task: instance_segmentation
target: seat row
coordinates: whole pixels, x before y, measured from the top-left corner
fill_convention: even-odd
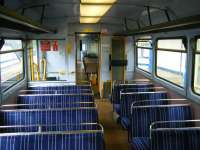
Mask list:
[[[44,150],[42,149],[49,150],[102,150],[106,147],[104,145],[103,132],[103,128],[98,122],[98,115],[96,107],[94,101],[94,97],[90,86],[80,86],[72,85],[66,86],[40,86],[30,87],[25,91],[20,91],[15,104],[6,105],[2,105],[0,111],[1,120],[0,125],[0,149],[9,150]],[[85,93],[79,91],[83,91],[86,89],[88,91]]]
[[[147,82],[140,81],[140,82],[128,84],[114,84],[112,92],[112,99],[114,114],[118,114],[118,120],[121,124],[128,132],[128,139],[133,150],[139,150],[191,150],[195,150],[200,149],[200,143],[196,141],[200,138],[200,129],[197,125],[196,121],[193,120],[193,116],[190,104],[188,100],[182,99],[170,99],[168,92],[162,87],[158,87],[151,83]],[[192,140],[187,140],[188,138],[192,138]]]

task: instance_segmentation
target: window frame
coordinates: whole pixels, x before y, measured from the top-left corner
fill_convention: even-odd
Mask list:
[[[22,76],[23,75],[21,79],[17,81],[10,86],[9,86],[4,89],[2,89],[1,85],[0,88],[1,93],[5,93],[10,89],[12,88],[19,83],[25,79],[25,68],[26,70],[25,65],[25,53],[24,40],[21,38],[8,38],[4,37],[1,39],[8,40],[21,40],[22,44],[22,48],[20,49],[11,50],[5,51],[1,51],[1,48],[0,51],[0,55],[3,54],[5,54],[17,52],[22,52],[22,56],[23,64],[22,69],[23,67],[23,72]],[[1,67],[0,69],[0,74],[1,72]]]
[[[176,86],[182,89],[185,89],[185,84],[182,86],[166,79],[162,77],[160,77],[157,73],[157,65],[158,51],[163,51],[172,52],[185,53],[186,55],[186,64],[187,62],[187,56],[188,50],[187,37],[185,36],[178,36],[174,37],[162,37],[158,38],[155,40],[156,44],[155,49],[155,76],[160,79],[171,84]],[[181,39],[186,41],[185,44],[184,43],[183,41],[183,43],[185,47],[186,48],[183,52],[183,50],[170,49],[166,49],[158,48],[158,41],[161,40],[172,40],[175,39]]]
[[[136,67],[137,69],[146,73],[150,75],[151,73],[152,75],[152,68],[149,72],[145,70],[138,67],[138,48],[142,48],[147,49],[151,51],[152,51],[153,54],[153,45],[152,47],[153,42],[151,38],[147,38],[149,39],[137,39],[135,43],[136,53]],[[137,42],[139,42],[140,41],[151,41],[152,43],[151,44],[151,48],[145,47],[143,47],[137,46]],[[153,65],[152,63],[151,65]]]
[[[192,75],[191,80],[192,84],[191,82],[191,87],[192,91],[195,95],[200,96],[200,93],[196,92],[195,89],[194,85],[195,79],[194,81],[195,77],[195,67],[196,55],[200,55],[200,51],[197,50],[197,40],[200,39],[200,34],[198,37],[197,35],[194,39],[195,43],[192,49]]]

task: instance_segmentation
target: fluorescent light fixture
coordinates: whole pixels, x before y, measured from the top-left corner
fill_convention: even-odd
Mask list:
[[[97,17],[102,16],[113,6],[111,5],[88,5],[80,4],[80,15],[83,16],[92,17],[99,16]]]
[[[98,17],[80,17],[80,23],[95,23],[100,22],[98,21],[102,18]]]
[[[81,3],[86,3],[99,4],[112,4],[116,2],[118,0],[81,0]]]

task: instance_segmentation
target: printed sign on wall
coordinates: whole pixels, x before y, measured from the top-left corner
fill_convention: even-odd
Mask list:
[[[59,45],[58,40],[51,40],[53,41],[47,40],[44,40],[40,41],[41,52],[42,51],[58,51],[59,47]]]
[[[50,51],[51,49],[51,42],[46,40],[44,41],[45,40],[41,41],[40,40],[41,50],[42,51]]]
[[[58,51],[58,42],[59,41],[55,40],[53,42],[53,51]]]

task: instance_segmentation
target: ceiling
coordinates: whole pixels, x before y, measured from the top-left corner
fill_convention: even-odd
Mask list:
[[[175,20],[176,19],[200,14],[199,0],[117,0],[117,3],[112,6],[112,7],[98,23],[108,25],[115,26],[125,26],[125,23],[127,28],[134,29],[139,27],[137,26],[148,26],[149,24],[147,9],[147,6],[149,6],[152,19],[152,24],[156,24],[168,21],[164,10],[167,11],[171,20]],[[33,19],[45,25],[53,28],[57,28],[65,23],[70,24],[79,24],[80,10],[79,6],[80,4],[80,0],[13,0],[5,0],[5,6],[20,13]],[[41,6],[45,6],[44,17],[41,17],[43,12],[43,7]]]

